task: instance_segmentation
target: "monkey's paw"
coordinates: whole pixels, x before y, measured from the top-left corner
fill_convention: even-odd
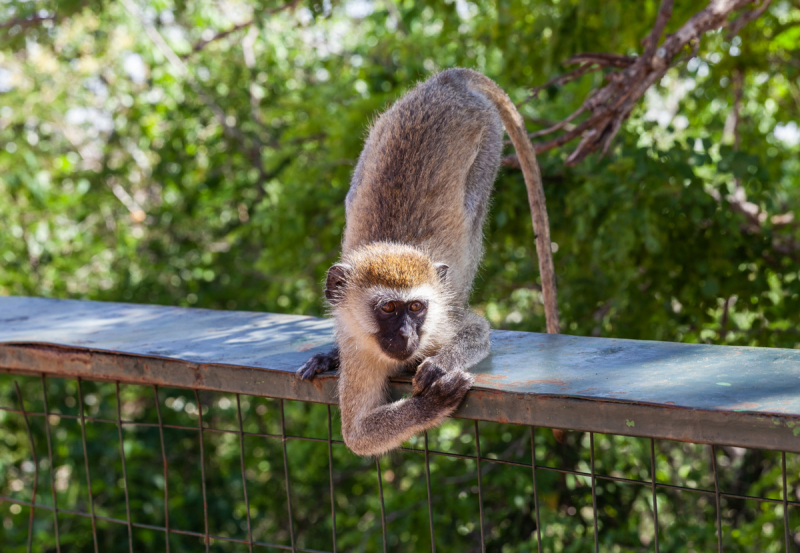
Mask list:
[[[338,354],[332,353],[319,353],[314,355],[302,366],[296,371],[296,377],[302,380],[311,380],[319,373],[336,369],[339,365],[339,359]]]
[[[436,365],[428,358],[419,367],[412,381],[413,390],[412,397],[423,399],[426,403],[430,403],[435,410],[440,411],[452,412],[456,408],[472,385],[473,376],[461,370],[455,369],[447,371]]]

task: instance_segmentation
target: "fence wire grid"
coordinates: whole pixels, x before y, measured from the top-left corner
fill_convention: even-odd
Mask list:
[[[255,396],[15,373],[0,374],[0,506],[4,551],[272,551],[330,552],[347,551],[712,551],[797,551],[800,529],[799,460],[795,454],[571,431],[558,435],[547,429],[478,421],[450,420],[441,428],[419,436],[397,452],[378,459],[359,459],[347,450],[339,433],[336,406]]]

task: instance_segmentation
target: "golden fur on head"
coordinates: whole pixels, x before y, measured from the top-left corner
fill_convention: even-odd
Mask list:
[[[359,288],[379,286],[403,290],[437,282],[439,278],[434,263],[429,256],[420,250],[410,246],[380,242],[366,245],[347,255],[343,261],[352,266],[355,270],[352,276],[352,285]]]

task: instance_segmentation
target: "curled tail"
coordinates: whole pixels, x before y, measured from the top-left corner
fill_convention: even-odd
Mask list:
[[[506,93],[492,80],[478,72],[467,69],[452,69],[445,72],[457,73],[466,80],[470,89],[479,92],[489,99],[497,108],[504,126],[517,152],[526,185],[531,213],[541,280],[545,311],[547,332],[556,334],[560,332],[555,274],[551,248],[550,229],[540,171],[533,146],[529,139],[522,117]]]

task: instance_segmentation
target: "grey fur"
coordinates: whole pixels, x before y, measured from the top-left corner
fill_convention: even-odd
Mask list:
[[[506,95],[489,79],[469,69],[452,69],[439,73],[417,86],[379,117],[372,127],[356,167],[346,202],[346,223],[342,260],[347,270],[336,264],[329,273],[327,294],[332,303],[336,325],[338,353],[316,355],[297,372],[305,380],[335,363],[340,363],[339,392],[343,437],[349,448],[359,455],[379,455],[396,447],[416,433],[434,426],[455,410],[472,383],[472,376],[465,371],[489,354],[489,322],[468,311],[467,301],[482,254],[483,227],[502,149],[503,120],[518,114]],[[370,330],[370,310],[376,306],[372,289],[380,290],[380,298],[426,289],[427,300],[438,309],[422,326],[427,342],[408,363],[387,360],[374,345]],[[411,397],[387,405],[386,384],[391,376],[418,364]],[[382,273],[408,277],[410,290],[387,288]],[[400,266],[395,259],[410,252],[421,252],[421,262],[412,256]]]
[[[378,241],[415,245],[428,252],[434,260],[451,266],[450,277],[461,303],[466,303],[483,251],[483,226],[502,151],[503,126],[496,108],[486,96],[470,87],[474,72],[463,69],[452,69],[437,74],[419,85],[399,100],[374,123],[359,159],[346,200],[347,223],[344,240],[344,252],[366,243]]]

